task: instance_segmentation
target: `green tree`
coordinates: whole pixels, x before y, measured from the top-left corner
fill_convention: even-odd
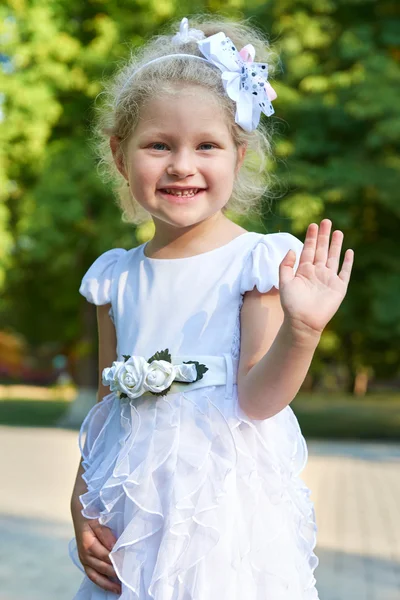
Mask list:
[[[328,329],[319,357],[335,358],[347,365],[351,373],[351,389],[368,370],[379,376],[393,375],[398,369],[400,354],[400,267],[397,235],[400,230],[400,204],[397,197],[400,180],[400,106],[398,100],[400,93],[400,6],[390,0],[269,0],[247,11],[267,31],[279,49],[281,57],[281,72],[277,74],[277,114],[282,123],[276,148],[278,157],[277,174],[285,182],[287,192],[273,215],[266,213],[267,227],[286,229],[290,221],[294,233],[304,235],[307,224],[328,216],[345,234],[345,246],[355,249],[355,261],[348,296]]]
[[[399,8],[388,0],[286,0],[211,2],[179,3],[172,0],[93,3],[10,0],[0,7],[0,90],[0,278],[0,313],[3,323],[22,331],[33,346],[48,341],[58,341],[93,363],[93,310],[76,294],[81,276],[98,254],[114,245],[135,246],[136,229],[122,224],[110,190],[96,175],[96,160],[88,143],[93,107],[102,82],[129,53],[129,44],[138,45],[168,20],[191,11],[224,10],[234,18],[242,8],[268,33],[281,54],[281,72],[277,73],[276,129],[277,174],[287,192],[271,211],[265,210],[264,225],[269,231],[290,230],[301,237],[308,222],[327,216],[346,233],[346,245],[357,253],[348,297],[326,332],[313,370],[317,373],[326,360],[341,361],[349,367],[353,378],[372,366],[379,377],[394,374],[399,361],[400,314],[398,300],[400,282],[397,243],[400,211],[396,196],[399,173]],[[95,372],[92,367],[80,370],[83,374]]]

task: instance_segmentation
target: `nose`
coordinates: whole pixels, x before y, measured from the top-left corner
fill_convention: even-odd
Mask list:
[[[170,163],[167,168],[168,175],[183,178],[193,175],[196,173],[195,157],[193,155],[189,150],[185,149],[171,153]]]

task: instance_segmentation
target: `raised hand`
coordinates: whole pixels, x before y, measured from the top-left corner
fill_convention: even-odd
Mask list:
[[[334,230],[330,244],[330,235],[332,223],[329,219],[323,219],[319,227],[314,223],[309,225],[296,273],[292,270],[296,260],[295,252],[290,249],[279,266],[280,294],[281,302],[285,315],[298,333],[318,336],[337,311],[346,294],[354,258],[353,250],[348,249],[345,254],[341,270],[338,272],[340,255],[344,236],[340,230]]]

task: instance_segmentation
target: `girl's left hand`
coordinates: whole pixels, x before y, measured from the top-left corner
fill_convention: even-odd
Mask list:
[[[279,275],[280,297],[283,311],[297,333],[319,337],[325,327],[337,311],[346,294],[354,258],[353,250],[348,249],[345,254],[341,270],[338,274],[339,261],[344,234],[339,230],[335,230],[332,235],[331,245],[329,245],[330,233],[332,224],[329,219],[324,219],[319,226],[313,223],[308,226],[306,237],[296,273],[293,270],[296,256],[294,251],[290,250],[284,258],[279,267]]]

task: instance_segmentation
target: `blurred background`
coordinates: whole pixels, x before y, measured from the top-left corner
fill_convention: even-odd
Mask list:
[[[361,599],[384,600],[400,597],[400,362],[400,102],[400,4],[394,0],[212,0],[208,2],[179,0],[87,0],[12,0],[0,5],[0,447],[2,482],[7,482],[0,501],[0,525],[7,544],[0,552],[0,599],[70,599],[81,576],[66,555],[66,543],[72,532],[68,512],[69,497],[79,458],[75,431],[96,396],[97,360],[95,308],[77,294],[82,275],[99,254],[113,247],[131,248],[148,240],[153,232],[151,223],[136,227],[122,223],[110,188],[100,179],[90,137],[97,97],[107,79],[134,48],[173,19],[203,12],[220,13],[234,20],[244,17],[266,32],[280,58],[273,83],[279,98],[274,104],[275,160],[269,166],[277,177],[276,202],[265,201],[261,217],[244,219],[229,215],[247,229],[262,232],[289,231],[303,240],[308,223],[327,217],[345,234],[345,247],[355,250],[355,263],[347,297],[325,331],[302,390],[292,405],[310,446],[310,461],[304,476],[311,489],[321,530],[319,545],[320,566],[315,572],[323,600]]]

